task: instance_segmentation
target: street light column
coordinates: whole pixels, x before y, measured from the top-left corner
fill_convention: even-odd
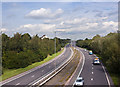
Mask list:
[[[55,34],[55,57],[56,55],[56,31],[54,32]],[[55,70],[56,68],[56,59],[55,61]]]

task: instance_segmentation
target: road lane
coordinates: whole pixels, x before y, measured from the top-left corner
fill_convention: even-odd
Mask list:
[[[70,57],[71,51],[69,46],[67,44],[66,49],[66,50],[64,54],[59,57],[55,60],[44,66],[39,68],[38,69],[34,71],[19,78],[10,82],[9,82],[4,85],[17,85],[15,84],[20,85],[27,85],[32,82],[39,78],[44,76],[46,73],[51,72],[55,69],[55,68],[59,66]],[[34,78],[31,78],[31,76],[32,76],[35,75]],[[56,67],[55,67],[54,63],[56,63]],[[58,61],[60,62],[57,62]]]
[[[88,85],[94,86],[92,85],[99,86],[104,86],[111,87],[109,86],[108,85],[108,80],[107,79],[104,71],[102,65],[95,65],[91,64],[93,63],[93,59],[97,56],[93,55],[89,55],[88,51],[83,50],[85,49],[80,49],[80,51],[82,51],[85,57],[85,62],[83,70],[80,76],[82,76],[84,79],[85,85],[89,86]],[[113,83],[109,74],[108,73],[108,77],[110,81],[110,85],[113,85]]]

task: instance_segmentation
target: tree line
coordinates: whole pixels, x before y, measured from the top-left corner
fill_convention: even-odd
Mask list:
[[[15,33],[13,37],[9,37],[8,35],[4,34],[2,34],[2,64],[3,68],[13,69],[22,68],[23,68],[33,63],[42,61],[43,60],[49,55],[51,55],[55,53],[55,39],[56,38],[56,52],[60,51],[62,47],[64,47],[66,43],[67,43],[71,40],[69,39],[61,39],[56,37],[55,38],[53,39],[46,38],[42,39],[37,35],[36,35],[32,37],[27,33],[23,34],[23,35],[19,33]]]
[[[99,35],[94,36],[92,39],[90,39],[86,38],[85,40],[79,39],[81,40],[77,40],[77,46],[84,48],[88,48],[86,49],[91,50],[94,51],[92,52],[99,55],[100,56],[103,63],[107,68],[107,70],[111,72],[112,73],[114,73],[118,75],[119,74],[120,76],[120,33],[109,33],[109,34],[103,37],[102,37]]]

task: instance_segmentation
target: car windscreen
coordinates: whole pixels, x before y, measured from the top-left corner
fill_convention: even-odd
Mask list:
[[[75,82],[81,82],[82,80],[83,79],[79,79]]]
[[[94,60],[94,62],[99,62],[99,60]]]

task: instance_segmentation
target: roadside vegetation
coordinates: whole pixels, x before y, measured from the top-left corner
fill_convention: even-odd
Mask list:
[[[35,64],[39,65],[39,63],[43,62],[47,59],[48,61],[50,56],[51,58],[51,55],[55,53],[55,39],[56,38],[56,52],[60,51],[65,45],[67,43],[71,40],[69,39],[61,39],[56,37],[55,38],[53,39],[46,38],[42,39],[37,35],[36,35],[32,37],[27,33],[23,34],[17,33],[12,37],[10,37],[5,34],[2,34],[2,66],[3,70],[2,74],[4,74],[4,70],[5,71],[9,70],[7,71],[18,69],[19,72],[19,69],[29,67],[29,65]],[[54,54],[54,56],[52,58],[56,56]]]
[[[26,71],[38,66],[49,61],[50,60],[61,54],[64,50],[63,48],[62,50],[58,52],[55,54],[53,54],[49,56],[42,61],[40,62],[36,62],[32,64],[27,66],[28,67],[16,69],[11,69],[3,68],[4,73],[2,74],[4,75],[0,76],[0,79],[1,77],[3,81],[4,80],[11,77],[19,74]]]
[[[92,52],[98,55],[102,61],[104,65],[105,65],[111,76],[115,85],[120,85],[120,37],[119,33],[109,33],[109,34],[103,37],[102,37],[99,35],[94,36],[92,39],[85,38],[87,39],[84,40],[80,39],[82,40],[77,40],[77,46],[84,48],[88,48],[86,49],[90,50],[94,51]]]

